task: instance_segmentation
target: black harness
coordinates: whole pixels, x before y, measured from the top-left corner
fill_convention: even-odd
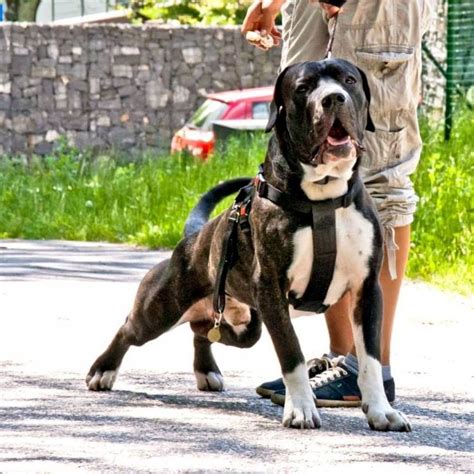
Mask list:
[[[261,170],[252,184],[241,189],[234,202],[228,219],[229,225],[223,243],[220,262],[216,278],[216,286],[214,296],[214,310],[217,315],[222,315],[225,305],[225,288],[227,273],[237,260],[237,242],[239,226],[245,233],[250,230],[248,219],[252,199],[255,194],[272,202],[282,208],[293,212],[311,216],[313,243],[313,261],[310,279],[304,294],[298,299],[291,291],[288,298],[290,304],[296,309],[318,313],[324,312],[329,308],[324,303],[334,272],[337,251],[335,217],[335,210],[341,207],[347,208],[351,205],[355,197],[362,189],[362,182],[356,170],[349,182],[347,193],[337,198],[320,201],[302,200],[297,200],[290,194],[282,192],[266,181]]]

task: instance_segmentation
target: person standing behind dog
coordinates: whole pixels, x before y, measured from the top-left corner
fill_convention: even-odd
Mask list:
[[[258,32],[247,36],[249,43],[264,50],[283,41],[281,63],[281,70],[295,62],[323,60],[329,39],[330,24],[338,17],[332,52],[333,57],[345,59],[360,67],[367,75],[372,96],[370,111],[376,130],[366,133],[364,143],[366,150],[362,157],[360,171],[366,186],[376,204],[384,231],[385,248],[383,265],[380,277],[384,305],[381,344],[381,358],[385,392],[391,403],[395,398],[395,386],[390,367],[390,356],[392,332],[398,298],[407,262],[410,243],[410,227],[416,207],[417,199],[410,177],[417,167],[422,147],[417,118],[417,110],[421,89],[421,40],[433,11],[432,0],[385,1],[381,0],[327,0],[321,3],[300,0],[255,0],[248,9],[241,33]],[[357,383],[358,366],[352,334],[349,294],[336,303],[325,314],[330,340],[330,352],[321,358],[307,362],[313,390],[321,406],[356,406],[361,399]],[[260,385],[256,392],[280,404],[284,404],[285,390],[282,378]],[[283,33],[276,30],[275,19],[281,10],[283,21]]]

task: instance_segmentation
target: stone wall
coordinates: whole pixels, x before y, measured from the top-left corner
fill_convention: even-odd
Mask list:
[[[249,45],[243,40],[238,27],[194,28],[187,27],[112,25],[76,25],[72,26],[25,24],[1,24],[0,32],[0,153],[48,153],[60,136],[65,136],[71,144],[79,146],[168,149],[171,137],[202,101],[202,93],[272,84],[279,66],[280,47],[264,53]],[[424,76],[425,98],[429,104],[439,107],[443,80],[427,62],[427,72]],[[433,25],[429,43],[442,58],[443,36],[440,25]]]
[[[167,149],[173,132],[180,127],[201,102],[203,93],[272,84],[278,69],[280,50],[276,48],[271,53],[264,53],[248,45],[236,27],[202,28],[121,25],[55,26],[31,24],[4,24],[0,29],[0,153],[48,153],[59,136],[66,136],[70,143],[78,146],[121,147],[129,148],[152,147]]]

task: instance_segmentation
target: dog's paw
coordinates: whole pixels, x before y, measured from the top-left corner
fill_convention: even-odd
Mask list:
[[[363,402],[362,409],[366,415],[369,426],[372,430],[383,431],[388,431],[411,432],[411,426],[405,415],[402,412],[395,410],[389,406],[388,408],[382,409],[375,406],[373,407],[369,404]]]
[[[294,403],[287,397],[284,408],[283,418],[282,422],[283,426],[304,429],[313,429],[321,427],[321,420],[317,409],[313,400],[303,401],[299,403]]]
[[[118,370],[108,370],[103,372],[99,370],[95,370],[94,372],[91,371],[86,378],[86,384],[89,390],[98,391],[104,391],[111,390],[116,379],[118,374]]]
[[[197,384],[197,388],[202,391],[224,391],[224,380],[223,376],[219,373],[211,371],[205,374],[201,372],[195,371],[195,375]]]

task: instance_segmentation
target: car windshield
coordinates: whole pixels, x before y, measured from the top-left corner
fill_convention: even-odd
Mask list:
[[[198,128],[204,130],[211,130],[212,126],[212,122],[219,119],[226,108],[227,104],[214,100],[208,99],[201,105],[193,115],[190,120],[189,125],[194,128]]]

